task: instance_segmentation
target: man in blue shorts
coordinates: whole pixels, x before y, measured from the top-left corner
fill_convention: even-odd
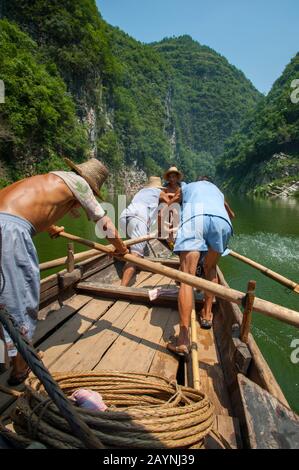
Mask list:
[[[183,187],[181,197],[182,201],[181,221],[176,240],[174,250],[180,257],[180,270],[194,276],[202,253],[204,256],[204,271],[206,279],[213,282],[218,283],[216,266],[219,258],[225,251],[232,233],[231,220],[235,215],[226,202],[222,193],[207,177],[201,177],[196,181]],[[186,355],[189,351],[189,330],[193,299],[192,287],[182,283],[180,289],[178,302],[180,318],[180,330],[179,335],[174,342],[169,343],[167,348],[179,355]],[[206,291],[204,306],[200,318],[201,328],[208,329],[212,328],[212,313],[213,295]]]

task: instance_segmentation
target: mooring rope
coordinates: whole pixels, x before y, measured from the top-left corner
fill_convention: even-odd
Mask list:
[[[178,385],[175,381],[170,382],[160,377],[144,374],[125,373],[109,371],[61,374],[54,374],[54,378],[67,396],[80,388],[88,388],[99,392],[109,409],[103,412],[94,412],[81,408],[76,409],[82,419],[106,448],[148,448],[152,449],[171,448],[204,448],[204,438],[212,431],[214,423],[214,407],[206,395],[200,391]],[[55,405],[49,402],[48,397],[43,386],[38,379],[32,378],[27,381],[26,393],[18,399],[12,416],[16,429],[25,437],[37,440],[50,448],[85,448],[79,438],[73,436],[69,425]]]
[[[24,338],[20,333],[17,325],[7,310],[3,305],[0,305],[0,321],[16,346],[17,349],[30,368],[43,384],[49,396],[57,406],[60,412],[69,424],[71,431],[85,444],[87,448],[103,448],[102,444],[99,440],[89,428],[78,414],[76,409],[70,401],[66,397],[57,383],[50,374],[47,368],[46,368],[33,348]]]
[[[37,378],[29,378],[26,383],[26,391],[19,396],[12,414],[16,435],[16,448],[37,440],[50,448],[112,448],[148,448],[152,449],[171,448],[184,448],[197,449],[204,448],[204,438],[210,434],[220,441],[223,447],[229,447],[228,443],[217,433],[213,429],[215,417],[214,406],[204,393],[195,389],[178,385],[177,381],[169,381],[162,377],[146,374],[114,372],[110,371],[56,374],[52,377],[33,348],[20,334],[14,320],[4,307],[0,305],[0,320],[15,344],[18,350]],[[97,391],[101,394],[108,408],[105,412],[92,412],[85,409],[75,407],[67,397],[80,388],[85,388]],[[15,434],[9,432],[5,437],[12,441]],[[0,434],[4,431],[0,424]]]

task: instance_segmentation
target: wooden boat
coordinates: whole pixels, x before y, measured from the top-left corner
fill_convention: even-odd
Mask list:
[[[193,386],[192,367],[166,350],[166,344],[170,336],[178,332],[177,294],[173,291],[176,287],[175,282],[161,275],[139,270],[131,287],[119,287],[123,264],[104,254],[100,254],[75,265],[70,263],[67,269],[42,280],[39,319],[33,344],[44,353],[43,361],[51,372],[57,372],[113,370],[155,374],[185,385]],[[238,305],[217,298],[213,308],[214,316],[213,330],[202,330],[197,323],[197,344],[200,385],[215,406],[215,428],[233,448],[299,448],[299,417],[291,410],[283,393],[251,334],[247,345],[239,340],[242,315]],[[156,240],[150,242],[151,254],[149,258],[173,267],[179,263],[162,244]],[[0,392],[0,414],[5,418],[13,407],[14,397]],[[162,286],[164,293],[151,302],[147,291]],[[196,310],[200,310],[202,303],[202,293],[196,293]],[[219,446],[213,439],[207,438],[206,448],[213,448]],[[220,284],[228,286],[220,269],[218,273]],[[5,385],[8,371],[0,376],[0,384]]]

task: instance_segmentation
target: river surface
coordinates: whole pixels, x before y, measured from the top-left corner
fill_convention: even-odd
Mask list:
[[[230,243],[232,249],[259,262],[289,278],[299,283],[299,201],[285,201],[243,198],[232,196],[228,200],[236,215],[234,226],[235,234]],[[260,348],[293,409],[299,413],[299,330],[276,320],[254,313],[252,332]],[[229,256],[222,259],[220,265],[230,286],[235,289],[245,291],[248,280],[253,279],[257,281],[256,296],[299,311],[299,296],[245,264]],[[34,238],[41,262],[57,258],[66,255],[67,240],[61,239],[51,240],[47,234],[41,234]],[[74,219],[67,216],[61,221],[66,230],[82,237],[99,241],[95,235],[94,224],[88,221],[83,213],[79,219]],[[76,252],[83,251],[87,248],[76,245]],[[52,273],[54,270],[43,273],[43,277]],[[291,362],[292,351],[295,361]],[[297,347],[298,353],[294,354]]]

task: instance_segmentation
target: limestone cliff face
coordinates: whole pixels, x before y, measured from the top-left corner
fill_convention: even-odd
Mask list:
[[[240,186],[240,192],[249,194],[283,198],[294,197],[299,191],[299,158],[285,154],[281,152],[273,155],[271,159],[266,162],[262,162],[252,166],[250,172],[244,177]]]
[[[107,183],[108,193],[114,193],[130,195],[137,193],[144,185],[147,180],[147,176],[144,170],[140,168],[138,168],[136,164],[129,167],[123,166],[117,173],[113,172],[109,175]]]

